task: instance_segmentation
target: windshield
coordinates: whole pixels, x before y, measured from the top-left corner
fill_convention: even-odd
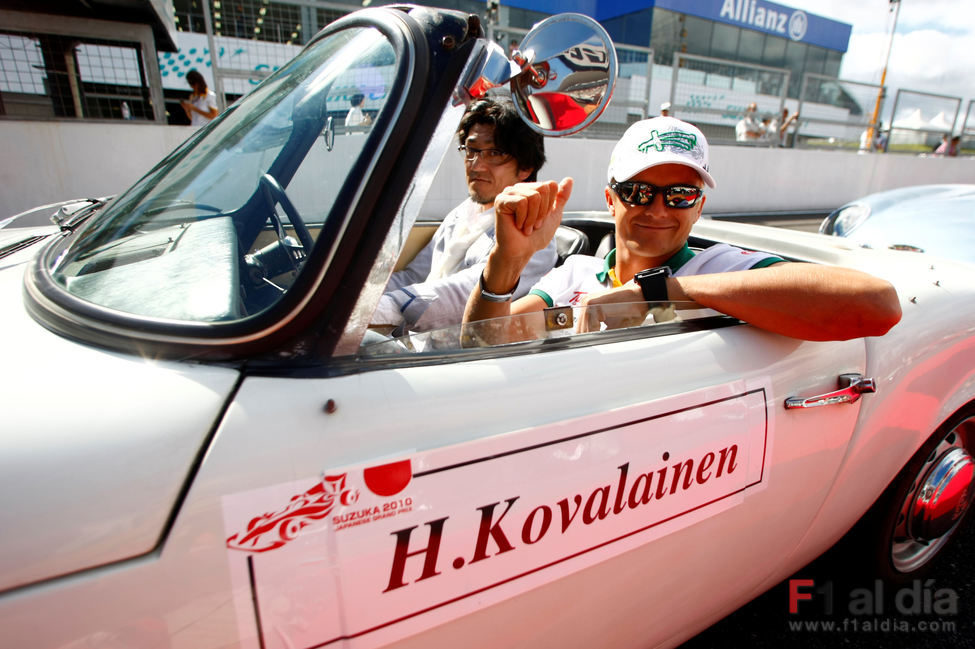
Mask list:
[[[237,320],[260,312],[280,300],[297,277],[311,249],[329,220],[344,217],[333,213],[333,205],[364,148],[373,122],[388,104],[398,61],[390,41],[377,29],[356,26],[320,39],[182,146],[85,226],[68,249],[50,262],[52,278],[71,294],[103,307],[132,314],[177,321],[213,322]]]

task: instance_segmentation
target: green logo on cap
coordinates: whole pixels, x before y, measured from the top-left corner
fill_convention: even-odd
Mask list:
[[[659,152],[663,152],[666,147],[670,147],[690,151],[694,149],[696,145],[696,136],[692,134],[679,131],[672,131],[661,134],[655,129],[651,131],[650,138],[638,145],[638,151],[645,154],[649,149],[654,148]]]

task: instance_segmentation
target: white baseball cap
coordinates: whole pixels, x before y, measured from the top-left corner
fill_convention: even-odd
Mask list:
[[[665,102],[664,102],[660,105],[660,109],[661,111],[666,110],[670,110],[672,105],[671,106],[671,102],[667,101]]]
[[[675,118],[662,116],[636,122],[628,128],[613,150],[608,168],[608,181],[625,181],[647,169],[663,164],[678,164],[694,168],[709,187],[716,187],[715,181],[708,172],[709,160],[709,146],[703,133],[693,125]]]

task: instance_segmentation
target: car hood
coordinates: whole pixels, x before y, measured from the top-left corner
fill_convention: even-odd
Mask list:
[[[22,264],[29,260],[42,248],[41,244],[59,231],[56,226],[47,226],[43,227],[32,227],[0,229],[0,269]]]
[[[883,248],[909,246],[934,255],[964,261],[975,262],[975,185],[957,185],[933,188],[919,196],[913,187],[886,193],[859,201],[870,205],[871,215],[848,236],[849,240],[874,248]]]
[[[0,558],[0,592],[151,552],[161,543],[180,496],[239,377],[235,369],[174,362],[164,362],[92,348],[58,336],[38,325],[23,307],[24,264],[39,246],[35,244],[0,260],[0,300],[4,305],[0,355],[4,360],[0,383],[3,423],[0,433],[0,491],[5,494],[0,522],[5,538],[5,552]]]

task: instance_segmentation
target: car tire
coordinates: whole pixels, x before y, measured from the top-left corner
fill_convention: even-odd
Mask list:
[[[970,506],[975,498],[975,404],[969,404],[944,423],[913,456],[862,520],[861,532],[857,533],[859,550],[848,556],[851,563],[859,562],[860,571],[869,566],[873,575],[891,583],[904,584],[926,576],[969,516]],[[872,564],[862,561],[867,556],[874,556]]]

